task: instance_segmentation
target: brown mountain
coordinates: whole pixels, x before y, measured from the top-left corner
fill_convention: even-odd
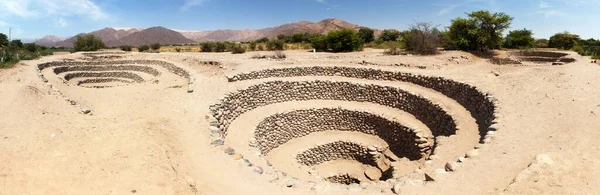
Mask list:
[[[194,31],[176,31],[162,27],[154,27],[146,29],[130,28],[106,28],[88,33],[100,37],[108,47],[114,47],[124,45],[129,45],[138,46],[144,44],[160,43],[161,44],[181,44],[208,41],[251,41],[266,37],[272,39],[281,34],[289,35],[299,33],[319,33],[324,34],[330,31],[348,28],[355,29],[359,29],[361,26],[344,21],[340,19],[327,19],[317,22],[303,21],[285,24],[275,27],[260,29],[232,30]],[[76,36],[60,41],[52,37],[46,37],[38,41],[47,46],[68,47],[72,47],[76,37]],[[381,30],[375,30],[376,35],[380,34]],[[87,33],[82,33],[78,35],[86,35]]]
[[[55,46],[57,43],[62,41],[66,39],[57,36],[49,35],[50,36],[46,36],[40,39],[35,41],[34,43],[38,45],[50,47]]]
[[[119,40],[127,36],[140,31],[142,30],[140,29],[135,28],[125,29],[105,28],[100,30],[99,30],[89,33],[98,37],[103,40],[103,41],[106,45],[110,47],[116,46],[120,45]],[[61,47],[72,47],[77,38],[77,36],[84,36],[88,34],[88,33],[81,33],[76,36],[74,36],[68,39],[56,43],[56,46]]]
[[[205,31],[178,31],[187,38],[198,42],[207,41],[250,41],[265,37],[272,39],[278,37],[276,36],[282,34],[289,35],[299,33],[319,33],[324,34],[330,31],[348,28],[355,29],[359,29],[361,26],[344,21],[340,19],[326,19],[319,22],[304,21],[285,24],[275,27],[267,28],[256,30],[249,29],[245,30],[227,30]]]
[[[118,44],[114,45],[106,45],[109,46],[128,45],[139,46],[139,45],[156,43],[165,44],[177,44],[194,43],[194,41],[186,38],[181,33],[162,27],[153,27],[137,32],[133,33],[118,40]]]

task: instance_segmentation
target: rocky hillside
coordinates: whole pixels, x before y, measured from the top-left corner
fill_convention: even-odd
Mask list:
[[[132,45],[136,46],[144,44],[160,43],[161,44],[180,44],[209,41],[251,41],[266,37],[272,39],[281,34],[289,35],[299,33],[319,33],[323,34],[334,30],[338,30],[346,28],[359,29],[361,26],[344,21],[340,19],[326,19],[318,22],[303,21],[299,22],[285,24],[275,27],[260,29],[232,30],[193,31],[177,31],[161,27],[154,27],[146,29],[134,28],[106,28],[89,33],[101,38],[107,46],[112,47],[123,45]],[[76,36],[66,39],[62,39],[55,36],[48,36],[41,39],[36,42],[40,45],[48,46],[65,47],[69,48],[73,46],[73,42],[76,40]],[[376,35],[380,33],[380,30],[375,30]],[[86,35],[87,33],[81,33],[77,35]]]
[[[105,44],[110,47],[115,46],[119,46],[120,44],[120,39],[137,32],[139,32],[143,29],[136,28],[122,29],[109,28],[105,28],[100,30],[94,31],[89,33],[90,34],[94,35],[102,39]],[[67,47],[69,48],[73,46],[73,42],[76,41],[77,35],[68,39],[56,43],[55,46],[60,47]],[[88,33],[84,33],[80,33],[79,36],[84,36],[88,34]]]
[[[241,30],[228,30],[206,31],[178,31],[188,38],[198,42],[207,41],[252,41],[263,37],[274,38],[278,35],[281,34],[289,35],[299,33],[326,33],[333,30],[338,30],[346,28],[357,29],[361,27],[359,25],[353,24],[340,19],[326,19],[319,22],[304,21],[285,24],[275,27],[261,29],[255,30],[251,29]]]
[[[35,44],[43,46],[51,47],[56,45],[56,43],[66,40],[64,39],[66,38],[62,38],[57,36],[49,35],[50,36],[46,36],[34,42]]]
[[[120,39],[119,40],[118,44],[109,45],[107,46],[130,45],[137,46],[145,44],[157,43],[164,44],[177,44],[194,43],[194,41],[186,38],[181,33],[162,27],[153,27],[134,33],[133,33]]]

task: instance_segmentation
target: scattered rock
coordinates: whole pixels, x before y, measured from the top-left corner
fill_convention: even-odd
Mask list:
[[[224,149],[224,152],[229,155],[234,155],[235,154],[235,150],[232,148],[228,147]]]
[[[264,171],[262,167],[256,166],[255,168],[254,166],[253,172],[257,173],[258,174],[263,174]]]
[[[475,149],[473,150],[472,150],[468,152],[467,151],[466,158],[471,158],[475,157],[479,155],[479,150]]]
[[[453,172],[457,170],[456,169],[458,166],[459,165],[455,162],[449,162],[447,163],[446,163],[445,167],[445,171],[449,172]]]
[[[215,140],[212,142],[211,141],[211,145],[217,146],[221,146],[225,143],[222,141],[224,140],[219,139]]]
[[[393,191],[394,193],[399,194],[401,193],[401,189],[403,185],[402,183],[396,183],[393,187]]]
[[[424,172],[425,177],[425,181],[430,182],[432,182],[437,180],[437,177],[431,174],[425,173]]]

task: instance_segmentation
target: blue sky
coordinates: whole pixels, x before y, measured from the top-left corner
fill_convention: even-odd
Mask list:
[[[71,36],[81,32],[88,32],[106,27],[136,27],[145,28],[155,26],[163,26],[168,28],[186,30],[243,29],[269,27],[302,20],[317,21],[328,18],[338,18],[361,25],[381,29],[406,29],[416,21],[431,22],[442,27],[448,26],[452,19],[461,16],[466,12],[484,9],[496,12],[504,12],[515,17],[511,29],[532,28],[535,37],[546,38],[557,32],[568,31],[578,34],[585,38],[600,38],[600,25],[596,24],[600,17],[597,10],[600,6],[600,0],[429,0],[425,1],[405,0],[142,0],[0,0],[0,32],[7,34],[9,26],[13,28],[13,37],[21,39],[36,39],[46,35]]]

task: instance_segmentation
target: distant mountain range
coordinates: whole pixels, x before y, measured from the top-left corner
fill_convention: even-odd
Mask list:
[[[156,43],[165,44],[177,44],[194,43],[208,41],[234,41],[239,42],[256,40],[265,37],[272,39],[277,37],[277,35],[283,34],[288,35],[300,33],[319,33],[323,34],[333,30],[338,30],[347,28],[354,29],[359,29],[361,26],[344,21],[340,19],[326,19],[319,22],[314,22],[304,21],[293,23],[285,24],[275,27],[261,29],[231,30],[196,31],[173,30],[162,27],[154,27],[145,29],[137,28],[106,28],[88,33],[80,33],[80,35],[92,34],[102,39],[107,46],[112,47],[123,45],[132,45],[136,46],[146,44]],[[54,36],[47,36],[36,41],[35,44],[51,47],[72,47],[77,35],[72,37],[65,39]],[[375,30],[377,35],[382,31]]]

